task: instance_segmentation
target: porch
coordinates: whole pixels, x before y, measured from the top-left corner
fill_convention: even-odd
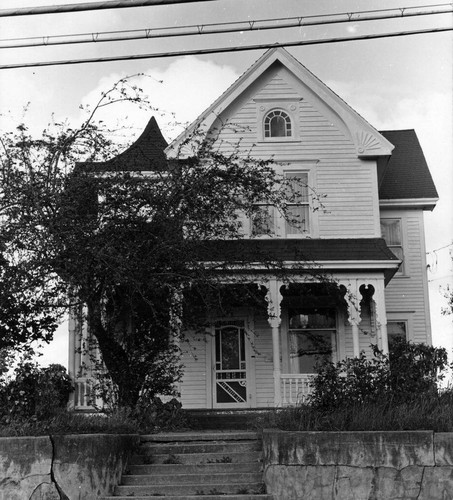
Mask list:
[[[179,387],[183,407],[188,410],[215,409],[236,410],[257,408],[278,408],[295,405],[305,401],[310,392],[310,382],[314,375],[316,362],[323,358],[335,362],[345,358],[358,356],[362,350],[372,356],[370,345],[375,343],[383,352],[388,352],[384,289],[385,284],[383,274],[371,273],[362,276],[338,275],[327,284],[315,280],[308,281],[306,276],[293,276],[284,281],[273,278],[261,279],[255,285],[263,294],[263,307],[259,309],[245,306],[234,308],[227,317],[214,315],[210,320],[211,327],[198,337],[189,335],[186,342],[180,345],[183,355],[184,375]],[[80,367],[89,364],[81,348],[87,333],[86,329],[74,324],[71,336],[73,357],[69,372],[79,375],[74,377],[75,387],[73,405],[76,410],[89,411],[93,409],[93,383],[89,376],[80,372]],[[97,401],[96,406],[101,407],[103,402]]]

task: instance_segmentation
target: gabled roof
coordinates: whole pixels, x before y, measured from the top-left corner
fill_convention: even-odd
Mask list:
[[[389,155],[394,146],[344,101],[284,49],[279,46],[268,50],[209,107],[170,144],[166,150],[168,158],[179,158],[193,154],[187,141],[200,126],[204,132],[208,131],[220,114],[224,110],[237,99],[267,70],[274,64],[279,63],[289,70],[292,74],[302,82],[342,120],[348,130],[357,149],[357,155],[363,158]]]
[[[408,130],[400,130],[382,131],[381,134],[394,144],[395,148],[384,170],[380,179],[379,190],[379,197],[380,201],[389,200],[397,201],[401,204],[409,204],[409,200],[425,200],[426,208],[432,208],[439,197],[432,178],[424,155],[416,134],[414,130],[410,129]]]
[[[156,120],[153,115],[140,136],[128,149],[111,159],[104,162],[88,162],[80,163],[79,166],[85,166],[96,171],[149,171],[164,170],[167,165],[167,161],[164,151],[168,144],[161,132]]]

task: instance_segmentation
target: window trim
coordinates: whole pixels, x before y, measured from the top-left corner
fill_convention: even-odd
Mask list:
[[[256,105],[257,127],[257,138],[258,142],[286,143],[291,142],[300,142],[299,120],[298,119],[300,108],[300,102],[302,98],[289,97],[289,98],[282,97],[280,98],[256,98],[252,100]],[[287,114],[291,121],[291,136],[277,137],[265,137],[265,118],[271,111],[280,110]]]
[[[263,132],[263,136],[265,141],[282,141],[293,140],[294,136],[294,121],[289,113],[284,109],[280,107],[276,107],[269,110],[264,116],[262,126]],[[285,122],[284,127],[285,135],[277,136],[271,135],[272,131],[272,120],[279,116],[282,117]],[[289,124],[289,135],[288,132],[288,122]],[[266,133],[269,132],[269,135]]]
[[[288,232],[286,228],[290,227],[288,223],[284,218],[282,222],[284,237],[287,238],[300,238],[307,237],[311,236],[313,232],[312,227],[312,219],[311,214],[312,210],[310,201],[310,197],[308,192],[310,184],[310,171],[297,169],[299,170],[290,169],[292,170],[285,170],[283,173],[286,178],[288,174],[306,174],[307,178],[306,182],[307,188],[307,201],[303,203],[294,203],[296,202],[287,203],[288,206],[295,206],[293,207],[303,206],[308,208],[308,220],[304,226],[308,226],[308,231],[296,232]]]
[[[387,318],[387,324],[394,322],[404,322],[406,325],[406,340],[413,341],[413,319],[414,311],[399,311],[393,312],[388,310],[386,314]]]
[[[330,330],[332,335],[332,348],[331,359],[334,363],[338,361],[342,358],[343,347],[341,343],[344,339],[344,321],[342,321],[341,311],[337,306],[336,308],[329,306],[325,307],[329,309],[335,309],[335,329],[327,328],[322,331]],[[282,311],[282,331],[286,333],[282,338],[282,368],[284,372],[291,373],[290,348],[290,338],[291,332],[296,329],[289,329],[289,308],[284,308]],[[321,310],[323,307],[319,307]]]
[[[319,224],[318,218],[319,210],[313,209],[312,199],[309,192],[308,197],[308,223],[309,231],[300,233],[286,233],[286,222],[284,218],[278,211],[274,209],[273,214],[273,222],[275,230],[273,233],[265,234],[253,234],[253,222],[251,217],[248,217],[248,238],[258,239],[275,238],[300,239],[309,238],[317,238],[319,233]],[[317,160],[303,161],[290,161],[279,169],[280,175],[303,173],[307,173],[307,185],[316,189],[316,170]],[[256,203],[256,205],[267,206],[270,204],[262,203]]]
[[[402,257],[402,262],[397,271],[394,277],[407,277],[408,275],[407,264],[405,252],[405,233],[404,222],[402,217],[392,216],[382,217],[381,215],[380,220],[381,237],[386,241],[387,247],[391,250],[395,248],[401,249]],[[393,221],[398,221],[399,225],[401,239],[401,243],[397,245],[388,243],[383,234],[382,229],[382,220]],[[396,253],[394,254],[398,257]]]

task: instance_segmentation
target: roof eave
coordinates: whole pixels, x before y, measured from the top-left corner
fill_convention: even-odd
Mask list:
[[[380,199],[379,204],[381,209],[405,208],[406,209],[419,209],[432,211],[435,207],[439,199],[440,198],[411,198],[389,199]]]

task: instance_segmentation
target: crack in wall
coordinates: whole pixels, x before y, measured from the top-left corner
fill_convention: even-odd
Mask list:
[[[54,470],[54,464],[56,452],[55,445],[55,443],[52,435],[49,434],[49,438],[52,446],[52,452],[51,463],[50,474],[51,482],[54,484],[57,491],[61,500],[70,500],[70,499],[64,492],[58,483],[55,477]]]
[[[420,488],[415,500],[419,500],[420,496],[422,492],[423,486],[424,477],[426,468],[424,465],[422,468],[422,473],[420,481]]]
[[[29,499],[32,500],[35,493],[42,485],[51,485],[52,483],[52,481],[48,482],[44,481],[40,483],[33,489],[33,490],[30,495]]]

